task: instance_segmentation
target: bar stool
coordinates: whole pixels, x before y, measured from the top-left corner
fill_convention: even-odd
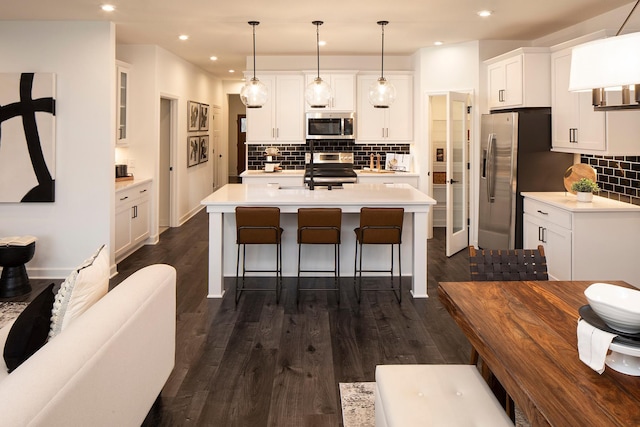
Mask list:
[[[354,272],[354,287],[358,302],[361,300],[362,284],[362,272],[386,272],[390,273],[391,283],[391,291],[393,291],[399,303],[401,303],[402,297],[401,250],[401,240],[404,212],[404,208],[372,208],[362,207],[360,213],[360,226],[354,230],[356,237],[356,242]],[[363,246],[366,244],[386,244],[391,246],[391,265],[389,270],[362,270]],[[398,258],[399,284],[397,292],[394,283],[394,245],[398,245]],[[358,258],[358,248],[360,248],[360,255]]]
[[[279,303],[280,296],[282,285],[282,260],[281,239],[283,230],[280,226],[280,209],[276,207],[248,207],[238,206],[235,210],[237,237],[236,289],[235,294],[235,301],[236,307],[241,296],[242,291],[246,290],[259,291],[263,291],[266,289],[252,288],[245,288],[245,276],[246,272],[267,272],[276,273],[276,303]],[[271,244],[276,245],[276,270],[251,270],[246,268],[246,244],[257,245]],[[240,249],[242,246],[242,287],[239,286]]]
[[[296,302],[299,303],[299,292],[309,290],[331,290],[336,291],[338,304],[340,300],[339,276],[340,264],[340,240],[342,212],[340,208],[300,208],[298,211],[298,231],[297,235],[298,247],[298,267],[296,291]],[[301,253],[303,244],[322,245],[334,245],[334,266],[333,270],[303,270],[301,267]],[[301,273],[310,273],[313,272],[334,272],[334,288],[300,288],[300,281]]]

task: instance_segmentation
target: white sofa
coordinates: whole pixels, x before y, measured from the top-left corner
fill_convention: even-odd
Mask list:
[[[158,264],[141,269],[122,282],[10,374],[6,373],[3,358],[0,364],[0,424],[4,427],[31,426],[140,426],[162,389],[173,368],[175,361],[176,300],[176,273],[174,267]],[[6,325],[0,332],[0,344],[3,348],[10,326]]]

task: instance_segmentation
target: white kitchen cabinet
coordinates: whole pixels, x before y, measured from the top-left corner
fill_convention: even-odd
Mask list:
[[[635,250],[637,237],[640,233],[640,207],[630,204],[595,196],[592,203],[577,202],[575,195],[563,192],[531,193],[524,192],[524,248],[535,248],[540,244],[544,246],[551,280],[591,280],[604,281],[623,280],[640,288],[640,267]]]
[[[568,92],[571,60],[571,48],[552,53],[551,61],[552,77],[552,148],[557,151],[590,150],[605,151],[605,114],[601,112],[594,112],[590,92]]]
[[[548,217],[550,209],[545,207],[533,213],[524,212],[523,230],[524,247],[528,249],[535,249],[539,244],[544,247],[549,275],[552,280],[571,280],[571,229],[562,227]]]
[[[640,145],[636,138],[640,133],[640,122],[637,111],[594,111],[591,92],[568,92],[571,58],[571,48],[566,48],[552,53],[551,69],[552,73],[552,151],[600,155],[640,155]],[[611,105],[620,103],[621,97],[620,92],[607,92],[607,103]]]
[[[307,112],[330,111],[337,111],[352,112],[356,110],[356,75],[354,71],[351,73],[320,73],[321,78],[330,85],[332,94],[329,106],[325,108],[313,108],[305,102],[305,107]],[[317,73],[307,73],[305,76],[305,88],[317,78]]]
[[[133,184],[122,189],[116,191],[115,214],[115,257],[117,263],[140,247],[150,235],[150,223],[149,214],[151,181],[144,181],[138,184]]]
[[[262,108],[246,108],[247,125],[246,143],[269,143],[277,141],[291,143],[305,143],[304,116],[304,77],[300,74],[283,74],[281,75],[258,75],[258,79],[268,87],[269,95],[267,103]]]
[[[385,78],[396,87],[396,98],[393,104],[388,108],[375,108],[369,103],[368,94],[370,85],[379,78],[374,75],[361,75],[357,77],[357,128],[356,143],[375,142],[404,142],[413,140],[413,80],[411,75],[403,74],[385,74]]]
[[[130,80],[129,76],[130,70],[130,66],[122,61],[117,61],[116,71],[117,75],[117,85],[116,104],[117,108],[116,115],[117,124],[116,133],[116,145],[121,146],[126,146],[129,142],[129,108],[128,108],[130,92]]]
[[[489,109],[494,110],[510,108],[533,107],[547,107],[551,106],[550,95],[550,56],[548,48],[520,48],[486,61],[488,84]]]

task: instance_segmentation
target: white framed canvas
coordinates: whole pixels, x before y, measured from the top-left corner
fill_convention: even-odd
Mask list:
[[[55,133],[56,77],[54,73],[0,73],[0,202],[16,203],[21,202],[55,202]]]

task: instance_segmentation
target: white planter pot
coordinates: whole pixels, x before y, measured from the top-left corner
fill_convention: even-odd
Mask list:
[[[577,197],[577,200],[580,202],[592,202],[593,197],[593,193],[589,192],[578,192],[576,193]]]

